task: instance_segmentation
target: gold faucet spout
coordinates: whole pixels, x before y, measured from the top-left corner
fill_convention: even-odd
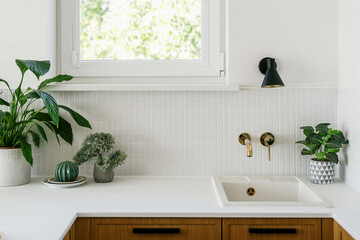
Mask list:
[[[248,156],[246,157],[252,157],[253,155],[253,151],[251,142],[251,138],[249,134],[247,133],[244,133],[240,134],[240,135],[238,139],[240,143],[240,144],[245,145],[246,145],[247,151],[246,155]]]

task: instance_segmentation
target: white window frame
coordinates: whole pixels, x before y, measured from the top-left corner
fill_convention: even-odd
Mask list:
[[[79,6],[80,0],[62,0],[58,2],[58,32],[59,36],[58,49],[58,67],[59,73],[64,73],[72,75],[78,78],[88,79],[86,83],[95,83],[101,78],[109,83],[143,83],[147,84],[156,83],[183,83],[187,84],[192,83],[225,83],[224,78],[219,77],[222,75],[224,62],[223,58],[224,54],[220,53],[220,29],[221,25],[220,16],[220,0],[202,0],[202,60],[136,60],[130,61],[126,60],[116,61],[80,61],[80,38],[79,15]],[[89,78],[93,78],[89,82]]]

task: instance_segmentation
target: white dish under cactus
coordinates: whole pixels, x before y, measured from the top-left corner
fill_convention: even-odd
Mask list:
[[[81,179],[81,181],[69,182],[59,183],[54,183],[50,182],[50,179],[53,179],[53,177],[44,179],[42,181],[43,184],[49,187],[54,188],[69,188],[78,186],[83,184],[87,182],[87,178],[82,176]]]

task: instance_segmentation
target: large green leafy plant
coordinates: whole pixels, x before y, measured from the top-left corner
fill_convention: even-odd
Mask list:
[[[328,127],[331,124],[327,123],[319,123],[315,128],[315,129],[311,126],[304,126],[299,128],[303,130],[304,135],[306,136],[305,140],[298,141],[295,143],[303,144],[308,148],[303,148],[301,152],[302,155],[316,155],[316,160],[323,161],[329,161],[337,164],[339,161],[337,154],[341,149],[343,144],[347,144],[350,142],[344,138],[344,134],[339,130],[334,130]]]
[[[32,149],[29,139],[30,136],[35,147],[40,147],[40,137],[46,142],[48,141],[44,127],[48,128],[55,136],[60,145],[59,136],[68,143],[72,145],[73,137],[72,127],[70,123],[60,116],[59,108],[69,113],[76,123],[82,127],[91,128],[90,123],[78,113],[66,106],[57,104],[56,100],[48,93],[42,90],[47,85],[54,82],[60,82],[72,80],[72,76],[66,75],[61,75],[42,81],[37,89],[28,88],[23,92],[22,87],[25,74],[28,70],[34,74],[38,79],[49,71],[50,67],[50,61],[21,60],[17,59],[16,63],[21,72],[21,81],[16,89],[11,89],[7,81],[0,78],[0,82],[4,83],[7,87],[10,93],[10,100],[7,101],[0,97],[0,105],[8,107],[8,111],[4,111],[0,110],[0,147],[8,147],[21,148],[23,155],[27,162],[32,166],[33,162]],[[41,108],[35,108],[34,104],[38,101],[39,99],[42,103]]]

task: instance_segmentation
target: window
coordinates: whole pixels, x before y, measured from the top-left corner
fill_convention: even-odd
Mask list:
[[[221,68],[220,53],[220,0],[61,0],[60,5],[60,49],[59,53],[60,71],[79,77],[183,77],[189,76],[196,77],[210,76],[219,77]]]

